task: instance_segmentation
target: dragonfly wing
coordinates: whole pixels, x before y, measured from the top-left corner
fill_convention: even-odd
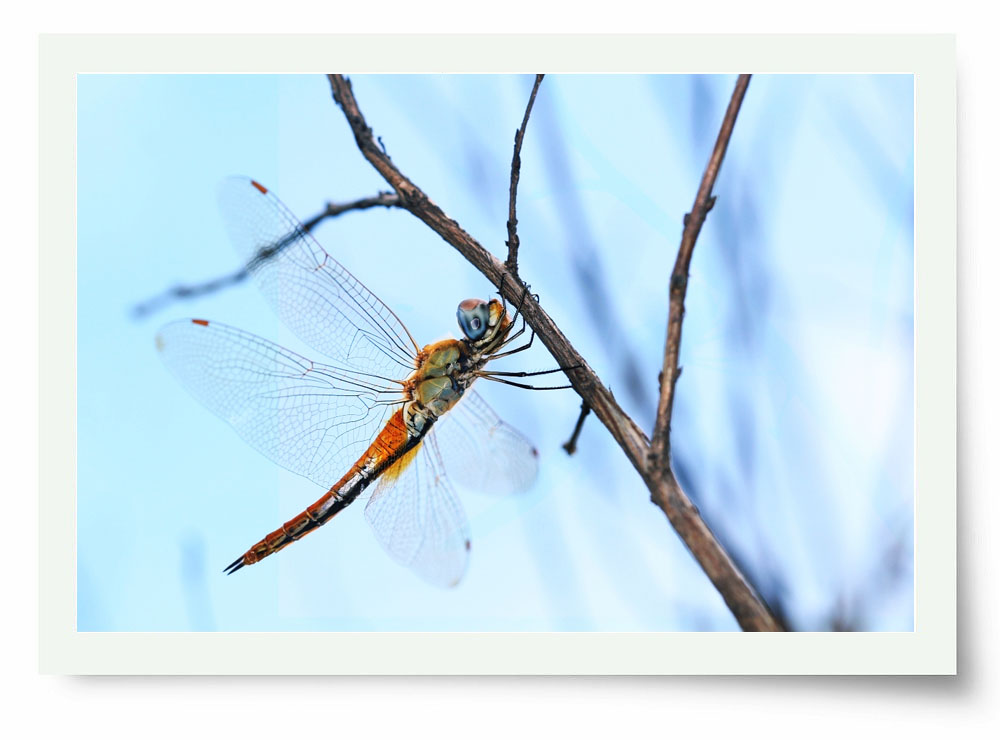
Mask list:
[[[399,387],[384,383],[363,374],[312,361],[255,335],[221,324],[199,320],[183,320],[165,325],[157,336],[157,346],[166,365],[198,400],[230,424],[247,442],[276,463],[325,487],[336,481],[358,459],[401,401]]]
[[[283,322],[305,342],[330,358],[372,374],[395,378],[414,370],[413,358],[419,349],[403,324],[389,308],[322,248],[278,198],[263,186],[247,178],[228,178],[220,189],[219,200],[229,233],[250,274]]]
[[[533,484],[538,474],[538,452],[532,443],[511,426],[502,421],[489,405],[474,390],[467,390],[458,404],[435,423],[433,430],[437,437],[445,468],[453,481],[459,485],[481,492],[502,495],[523,492]]]
[[[408,567],[429,583],[445,587],[457,585],[466,569],[470,544],[466,516],[444,473],[433,429],[420,445],[405,455],[380,478],[365,510],[365,514],[379,542],[394,560]]]

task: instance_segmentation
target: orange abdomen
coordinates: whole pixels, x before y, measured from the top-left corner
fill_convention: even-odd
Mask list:
[[[420,438],[411,438],[406,429],[402,408],[395,412],[369,447],[344,476],[336,483],[315,503],[252,546],[247,552],[226,568],[226,573],[231,574],[244,566],[253,564],[278,551],[324,524],[354,501],[363,491],[401,457],[419,444]]]

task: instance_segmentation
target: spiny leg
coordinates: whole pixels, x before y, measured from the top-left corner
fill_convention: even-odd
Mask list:
[[[510,322],[505,329],[502,336],[502,346],[507,343],[509,334],[515,325],[520,316],[525,324],[521,315],[521,311],[524,301],[528,294],[529,287],[526,283],[516,310]],[[506,304],[504,301],[504,310],[506,314]],[[501,284],[503,283],[503,278]]]
[[[501,349],[509,345],[513,342],[525,332],[527,327],[526,321],[522,315],[521,320],[522,324],[520,329],[515,333],[507,337],[498,345],[497,350]],[[530,336],[527,344],[517,349],[506,352],[492,354],[489,359],[497,359],[530,348],[532,345],[535,333],[531,328]],[[508,332],[514,326],[513,320],[508,328]]]
[[[508,351],[490,355],[488,359],[490,361],[518,353],[530,348],[532,345],[535,333],[532,329],[528,342],[520,347]],[[523,330],[513,337],[499,346],[502,347],[507,345],[517,336],[523,333]]]
[[[481,377],[490,376],[519,377],[526,377],[550,374],[560,372],[564,372],[568,370],[577,369],[579,365],[566,368],[561,367],[549,370],[541,371],[482,371],[477,374]]]
[[[521,388],[532,390],[551,390],[568,389],[573,387],[572,385],[568,385],[548,387],[542,387],[525,384],[503,379],[498,377],[493,377],[486,375],[480,376],[485,380],[506,384]]]
[[[507,309],[506,299],[503,293],[503,288],[506,278],[506,274],[502,274],[501,281],[498,287],[498,295],[501,299],[502,304],[505,314]]]
[[[516,331],[515,333],[505,337],[505,339],[498,345],[497,349],[501,349],[515,341],[520,336],[526,331],[526,322],[522,315],[521,320],[521,328]],[[512,322],[511,327],[514,326]]]

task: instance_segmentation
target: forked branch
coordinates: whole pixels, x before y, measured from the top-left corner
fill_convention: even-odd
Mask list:
[[[619,406],[610,392],[537,301],[525,301],[521,313],[561,367],[570,368],[566,373],[574,388],[607,428],[642,478],[650,492],[652,501],[659,506],[724,599],[742,628],[755,631],[777,631],[781,628],[705,523],[674,477],[667,456],[652,454],[649,441],[638,426]],[[393,188],[401,200],[400,204],[455,248],[512,302],[518,301],[526,288],[514,269],[495,257],[441,210],[423,191],[400,171],[377,143],[354,97],[350,82],[343,75],[328,75],[334,99],[343,112],[362,154]],[[741,76],[724,120],[719,139],[703,178],[691,217],[687,221],[681,247],[686,256],[678,255],[685,277],[696,237],[709,207],[708,197],[718,172],[749,77]],[[669,413],[658,413],[657,431],[666,419],[665,434],[669,434]],[[683,315],[683,296],[681,292],[675,346],[679,350],[679,323]],[[674,377],[662,383],[671,387],[666,403],[672,402]],[[671,285],[671,320],[674,316],[673,279]],[[707,184],[705,198],[700,197]]]

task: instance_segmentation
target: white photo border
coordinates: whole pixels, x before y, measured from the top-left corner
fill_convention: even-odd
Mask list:
[[[954,674],[956,670],[956,399],[957,377],[956,353],[956,49],[953,35],[523,35],[390,35],[386,36],[41,35],[39,42],[39,194],[40,284],[39,365],[40,393],[39,550],[39,659],[41,672],[63,674],[320,674],[347,675],[585,674],[608,675],[725,674]],[[914,631],[910,633],[804,633],[788,634],[690,633],[80,633],[76,629],[76,365],[65,361],[76,349],[76,74],[94,73],[322,73],[339,68],[349,73],[537,73],[866,73],[914,75],[915,349],[915,488]]]

